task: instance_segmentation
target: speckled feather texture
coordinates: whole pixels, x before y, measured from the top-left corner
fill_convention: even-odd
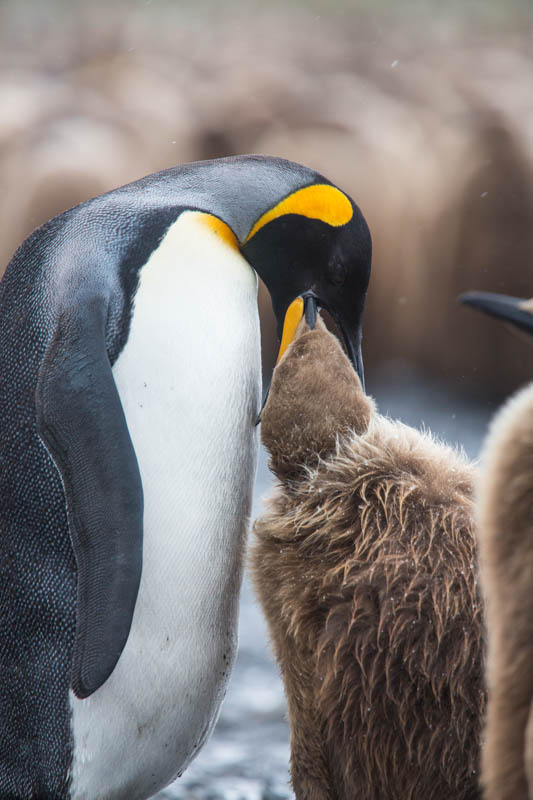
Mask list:
[[[39,314],[41,287],[31,280],[40,264],[27,260],[25,283],[5,277],[0,287],[0,403],[1,444],[0,451],[0,673],[0,798],[53,798],[66,796],[71,748],[70,715],[68,695],[70,676],[64,665],[71,663],[75,628],[76,569],[74,555],[67,532],[66,508],[59,475],[37,434],[34,401],[34,391],[49,332],[44,312]],[[19,298],[20,289],[25,292],[26,309],[22,314]]]
[[[477,582],[472,498],[473,466],[460,454],[424,433],[380,416],[361,389],[359,381],[336,339],[322,328],[310,332],[303,322],[294,343],[278,366],[263,417],[263,440],[271,454],[271,466],[280,481],[267,512],[255,524],[256,539],[251,559],[255,585],[269,624],[274,650],[281,667],[288,701],[291,732],[291,774],[297,800],[473,800],[481,797],[478,782],[482,714],[485,706],[482,611]]]

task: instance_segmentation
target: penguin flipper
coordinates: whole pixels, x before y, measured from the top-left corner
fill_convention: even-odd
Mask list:
[[[62,313],[40,369],[36,395],[38,432],[60,473],[65,493],[69,528],[78,571],[76,636],[73,655],[72,689],[79,698],[88,697],[104,683],[113,671],[129,635],[142,569],[143,501],[142,484],[136,457],[105,346],[107,303],[104,298],[86,299]]]

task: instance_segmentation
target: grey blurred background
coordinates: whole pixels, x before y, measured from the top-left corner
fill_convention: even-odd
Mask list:
[[[365,321],[364,351],[368,390],[377,397],[381,410],[417,425],[428,425],[475,456],[492,411],[507,394],[532,376],[532,351],[526,342],[507,333],[501,325],[455,304],[458,293],[474,288],[533,296],[533,12],[530,0],[460,2],[372,0],[268,3],[149,0],[86,3],[63,0],[0,0],[0,274],[24,236],[43,221],[90,197],[154,171],[185,161],[251,152],[282,156],[313,166],[350,193],[363,210],[373,233],[374,260]],[[277,671],[270,658],[262,618],[246,584],[243,604],[239,661],[215,735],[183,778],[160,797],[194,800],[281,800],[290,796],[287,784],[288,740],[283,694]],[[276,345],[268,296],[260,289],[265,374],[272,367]],[[258,477],[255,511],[271,483],[263,454]]]

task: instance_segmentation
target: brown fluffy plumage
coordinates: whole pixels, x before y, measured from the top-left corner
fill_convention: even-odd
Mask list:
[[[529,385],[510,400],[494,420],[485,446],[479,483],[479,528],[481,575],[486,604],[488,639],[487,674],[489,697],[483,756],[483,780],[486,800],[526,800],[533,797],[533,453],[533,385]]]
[[[377,415],[336,339],[320,327],[311,333],[304,325],[277,369],[263,416],[262,437],[271,455],[271,466],[281,482],[266,514],[256,522],[252,566],[255,585],[267,619],[286,688],[291,732],[291,774],[297,800],[472,800],[479,797],[478,768],[481,717],[484,708],[482,618],[476,580],[476,556],[472,520],[473,468],[461,455],[425,434]]]

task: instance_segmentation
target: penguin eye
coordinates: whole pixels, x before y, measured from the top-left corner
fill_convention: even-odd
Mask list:
[[[342,285],[346,278],[347,272],[346,268],[343,263],[337,261],[329,264],[329,277],[332,283],[338,286]]]

